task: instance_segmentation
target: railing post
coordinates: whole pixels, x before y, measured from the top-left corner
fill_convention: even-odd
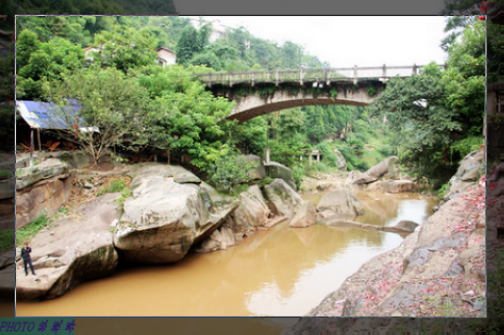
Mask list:
[[[209,78],[208,87],[210,87],[211,89],[212,83],[212,73],[209,74]]]
[[[229,80],[230,87],[234,86],[233,85],[233,75],[232,71],[230,71],[230,75]]]
[[[357,83],[357,65],[355,65],[354,68],[354,85],[358,84]]]
[[[386,66],[384,63],[382,70],[382,77],[385,78],[386,78]]]
[[[254,87],[255,81],[255,72],[256,71],[252,72],[252,79],[251,86]]]
[[[416,75],[417,73],[417,67],[415,63],[413,66],[413,75]]]
[[[330,78],[330,69],[329,67],[326,71],[326,85],[330,86],[331,83]]]
[[[279,82],[279,71],[280,70],[276,69],[275,76],[275,85],[278,86]]]

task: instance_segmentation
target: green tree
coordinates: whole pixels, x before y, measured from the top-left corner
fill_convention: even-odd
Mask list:
[[[61,136],[67,140],[81,145],[94,159],[96,165],[108,148],[114,145],[120,145],[133,148],[137,145],[144,145],[147,139],[144,130],[148,120],[149,112],[149,103],[147,91],[144,87],[140,86],[136,78],[129,78],[122,72],[114,68],[101,69],[95,65],[88,69],[81,69],[71,74],[64,74],[61,80],[46,81],[44,85],[45,98],[56,104],[55,110],[66,122],[67,129],[61,131]],[[79,130],[73,129],[76,122],[75,115],[81,115],[86,125],[79,125]],[[98,134],[90,131],[80,131],[84,127],[100,129]],[[67,98],[71,97],[77,101],[81,109],[77,110],[76,104]]]
[[[223,120],[231,112],[232,104],[224,98],[217,98],[205,90],[202,84],[192,79],[193,74],[200,71],[205,71],[198,67],[186,69],[180,66],[173,66],[165,68],[154,67],[139,77],[139,81],[148,91],[150,96],[153,100],[149,118],[149,131],[152,141],[152,145],[167,151],[168,163],[172,154],[190,156],[192,164],[205,171],[226,151],[221,148],[224,144],[223,135],[226,135],[226,126],[229,121]]]
[[[60,79],[63,73],[76,70],[82,67],[84,59],[84,53],[81,48],[60,37],[57,37],[49,42],[39,44],[37,49],[31,52],[27,64],[18,71],[18,97],[29,100],[39,100],[42,96],[42,82],[44,79],[51,80],[56,80]]]
[[[28,64],[30,58],[32,53],[33,53],[40,48],[40,42],[38,38],[37,34],[29,30],[23,30],[17,38],[17,48],[16,52],[17,68],[21,68]]]
[[[182,31],[176,45],[177,63],[182,64],[186,64],[194,55],[202,52],[204,48],[208,43],[212,28],[210,24],[205,24],[198,30],[191,25],[186,26]]]
[[[139,30],[132,28],[126,28],[118,26],[111,32],[105,31],[99,34],[95,35],[95,40],[94,47],[100,49],[99,53],[101,57],[94,57],[94,61],[103,66],[113,66],[120,70],[126,72],[130,69],[142,66],[148,66],[152,64],[157,57],[155,50],[157,43],[155,37],[151,34],[147,28]]]

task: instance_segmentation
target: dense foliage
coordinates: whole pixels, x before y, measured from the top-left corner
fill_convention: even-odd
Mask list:
[[[174,157],[188,156],[192,164],[204,172],[215,173],[215,164],[238,149],[245,154],[255,154],[264,158],[266,146],[270,149],[271,159],[292,168],[296,182],[300,184],[303,174],[335,171],[337,166],[336,149],[345,157],[349,169],[365,170],[391,155],[399,155],[403,166],[416,176],[425,176],[444,182],[453,172],[457,163],[470,149],[477,148],[482,138],[484,93],[484,24],[473,19],[448,18],[446,31],[449,35],[440,44],[448,53],[447,69],[441,69],[431,63],[420,75],[390,81],[385,91],[369,109],[342,105],[311,106],[289,109],[256,118],[242,124],[223,120],[233,107],[227,100],[214,97],[191,77],[196,73],[215,71],[240,71],[323,67],[321,61],[293,42],[279,44],[253,36],[245,28],[229,29],[220,38],[212,39],[212,25],[201,20],[197,28],[186,19],[174,17],[24,17],[18,20],[18,96],[23,99],[49,99],[42,87],[60,88],[59,94],[52,93],[53,100],[71,93],[62,90],[69,79],[95,75],[96,80],[112,76],[136,93],[123,97],[124,106],[111,108],[95,98],[91,109],[91,102],[84,102],[89,110],[97,109],[109,113],[137,109],[138,117],[132,118],[135,129],[128,129],[128,122],[115,125],[127,130],[120,139],[104,146],[121,145],[135,150],[148,146],[162,150],[169,162]],[[177,52],[177,66],[162,67],[155,65],[156,54],[154,50],[161,45]],[[111,94],[83,85],[82,92],[72,91],[73,95],[87,101],[90,97]],[[305,154],[316,148],[322,153],[322,163],[309,166]],[[87,45],[99,51],[85,55],[83,49]],[[256,88],[261,96],[270,94],[269,88]],[[138,104],[140,95],[144,96],[140,108]],[[99,128],[101,121],[92,121]],[[236,94],[248,94],[245,90]]]
[[[421,74],[407,78],[391,80],[383,94],[371,106],[372,115],[387,115],[394,135],[392,144],[397,147],[401,160],[416,173],[434,180],[437,185],[443,184],[456,170],[458,161],[468,153],[468,146],[461,144],[476,143],[480,145],[470,145],[471,149],[483,144],[482,136],[484,115],[485,81],[484,75],[485,55],[484,42],[485,36],[484,23],[476,20],[466,20],[467,27],[461,34],[461,42],[453,41],[446,47],[449,53],[446,70],[442,70],[433,63],[424,68]],[[448,20],[448,27],[454,22]]]

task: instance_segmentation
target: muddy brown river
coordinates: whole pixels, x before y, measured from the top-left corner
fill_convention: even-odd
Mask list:
[[[319,224],[305,228],[290,228],[286,221],[266,231],[258,231],[238,245],[225,250],[205,254],[189,253],[182,261],[170,265],[121,268],[109,277],[84,283],[57,299],[38,302],[18,302],[16,316],[302,316],[321,302],[326,295],[335,290],[366,261],[381,253],[399,246],[404,238],[394,233],[346,228],[332,228]],[[399,220],[410,220],[421,224],[431,215],[435,200],[414,194],[384,195],[353,192],[365,203],[366,214],[357,221],[383,226],[395,225]],[[302,197],[317,204],[322,195],[306,195]]]

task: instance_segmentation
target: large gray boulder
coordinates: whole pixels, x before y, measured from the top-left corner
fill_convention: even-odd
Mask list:
[[[239,158],[255,165],[255,169],[251,172],[251,176],[254,180],[258,180],[263,179],[266,177],[265,165],[264,167],[263,161],[260,156],[254,155],[241,155]]]
[[[304,228],[316,224],[316,211],[315,207],[312,202],[308,201],[304,201],[289,224],[290,227],[299,228]]]
[[[464,191],[473,186],[477,184],[478,178],[483,172],[484,167],[483,163],[485,158],[485,153],[483,149],[479,149],[470,153],[459,163],[459,167],[456,174],[450,179],[448,187],[446,193],[445,200],[450,199],[455,195]]]
[[[381,178],[385,179],[400,180],[400,170],[398,165],[399,159],[395,156],[391,156],[368,170],[363,174],[350,182],[353,184],[368,184],[372,182],[376,181]]]
[[[167,177],[156,175],[148,176],[144,174],[133,179],[131,186],[132,190],[132,197],[127,199],[124,204],[124,213],[114,235],[114,242],[120,256],[130,261],[141,263],[169,263],[178,261],[186,255],[192,245],[196,244],[203,240],[222,224],[228,216],[238,205],[238,200],[219,194],[210,186],[204,183],[199,187],[193,184],[180,184],[174,181],[174,177]]]
[[[235,227],[241,231],[246,232],[252,228],[262,226],[264,226],[270,213],[270,210],[260,190],[259,186],[253,185],[246,191],[241,193],[239,196],[240,203],[232,215]]]
[[[361,202],[358,197],[353,194],[349,189],[341,189],[329,193],[324,196],[319,202],[317,208],[319,212],[329,211],[341,217],[355,217],[359,215],[363,215],[365,210]]]
[[[224,250],[230,247],[236,245],[240,241],[239,234],[235,234],[232,229],[227,225],[223,225],[215,230],[196,248],[195,252],[210,252],[220,250]]]
[[[333,151],[336,155],[337,159],[337,168],[340,170],[347,171],[347,163],[343,155],[339,150],[335,148]]]
[[[302,204],[303,200],[283,179],[277,178],[270,184],[265,186],[264,191],[268,201],[269,206],[276,216],[280,216],[293,217],[296,212]]]
[[[81,207],[77,212],[57,221],[47,230],[42,231],[35,235],[30,244],[32,251],[31,256],[36,274],[25,276],[22,260],[17,263],[16,276],[16,297],[20,300],[31,300],[52,299],[60,296],[83,281],[89,280],[109,275],[114,271],[118,262],[118,257],[113,245],[113,236],[109,229],[111,223],[118,217],[116,200],[121,194],[117,193],[109,193]]]
[[[378,181],[368,184],[365,190],[368,191],[376,191],[384,193],[395,193],[412,192],[417,190],[417,184],[409,180],[388,180],[384,181]]]
[[[173,181],[182,184],[186,183],[190,183],[199,184],[201,181],[196,175],[180,166],[170,165],[152,162],[147,163],[143,163],[132,165],[130,169],[130,173],[132,177],[137,177],[160,176],[166,178],[173,178]]]
[[[293,178],[292,170],[285,166],[279,163],[275,162],[269,162],[264,165],[265,167],[267,176],[274,179],[279,178],[284,180],[293,190],[297,190],[295,182]]]

